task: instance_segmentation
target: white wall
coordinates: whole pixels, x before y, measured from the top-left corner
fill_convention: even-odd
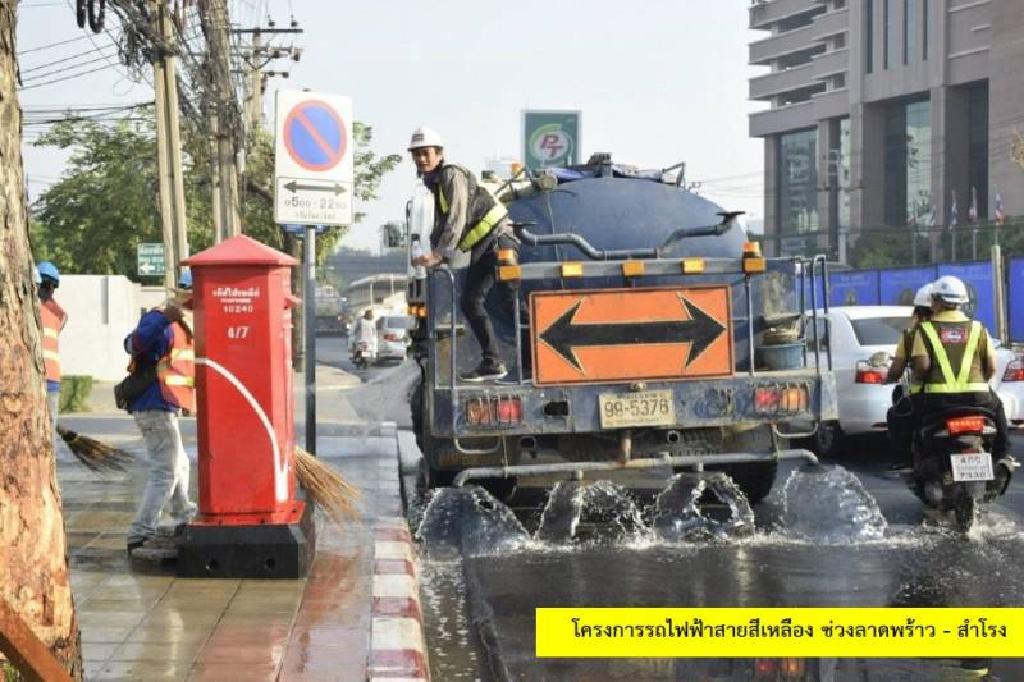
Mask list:
[[[129,356],[123,351],[122,342],[124,337],[134,329],[142,311],[160,304],[168,296],[161,287],[141,287],[122,276],[84,275],[64,275],[54,297],[69,315],[68,322],[60,336],[60,351],[63,375],[89,375],[99,381],[118,381],[125,376]]]

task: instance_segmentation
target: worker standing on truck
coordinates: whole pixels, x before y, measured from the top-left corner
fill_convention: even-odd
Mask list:
[[[433,194],[435,205],[435,223],[430,238],[431,252],[412,260],[413,265],[431,268],[450,261],[457,250],[470,253],[470,261],[461,298],[461,309],[481,347],[482,361],[474,370],[460,374],[461,381],[476,382],[501,379],[507,375],[507,369],[500,361],[493,325],[485,309],[485,300],[497,282],[505,302],[511,310],[514,293],[507,283],[496,281],[496,269],[499,263],[498,251],[518,251],[518,243],[512,233],[505,207],[480,185],[470,171],[444,161],[442,139],[438,133],[422,126],[413,132],[408,150],[425,185]]]

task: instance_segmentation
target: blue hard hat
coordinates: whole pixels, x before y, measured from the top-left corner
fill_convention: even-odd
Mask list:
[[[190,268],[183,268],[181,272],[180,276],[178,280],[178,287],[185,289],[192,289],[192,276]]]
[[[60,276],[57,268],[51,261],[43,261],[38,264],[37,269],[41,278],[49,278],[59,283]]]
[[[37,266],[33,265],[33,280],[35,285],[40,285],[42,280]]]

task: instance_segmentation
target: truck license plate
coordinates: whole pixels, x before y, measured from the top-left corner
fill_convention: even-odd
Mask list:
[[[600,423],[602,428],[616,428],[638,426],[669,426],[675,424],[675,409],[672,391],[649,391],[647,392],[620,394],[599,394]]]
[[[994,478],[991,454],[984,452],[955,454],[950,455],[953,478],[954,482],[973,481],[988,481]]]

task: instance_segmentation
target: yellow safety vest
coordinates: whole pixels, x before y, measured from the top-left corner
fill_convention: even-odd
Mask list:
[[[501,219],[507,217],[507,210],[503,204],[494,199],[495,204],[473,227],[465,231],[458,244],[458,248],[463,252],[467,252],[489,234]],[[438,184],[437,193],[441,214],[447,214],[450,207],[449,202],[445,196],[442,187]]]
[[[929,342],[932,352],[934,361],[938,364],[943,380],[942,384],[924,383],[924,392],[945,394],[989,391],[989,385],[985,383],[969,383],[972,362],[976,353],[981,333],[981,324],[976,321],[972,321],[960,368],[958,374],[954,375],[946,350],[941,342],[931,321],[925,321],[920,324],[920,328]]]

